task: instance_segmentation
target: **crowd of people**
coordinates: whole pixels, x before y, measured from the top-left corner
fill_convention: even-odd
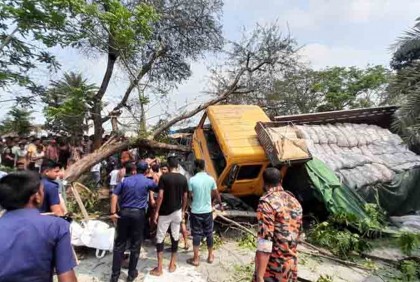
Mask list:
[[[145,235],[154,234],[157,254],[157,266],[149,274],[159,276],[163,274],[163,257],[164,239],[169,230],[171,242],[171,256],[168,271],[173,273],[176,269],[176,256],[181,233],[184,238],[184,247],[188,248],[187,243],[188,232],[186,226],[187,211],[189,210],[188,199],[188,193],[192,198],[190,216],[190,226],[193,243],[194,257],[188,260],[187,263],[198,266],[199,262],[199,248],[202,238],[206,238],[207,242],[208,254],[207,262],[212,263],[214,259],[213,250],[213,234],[212,199],[216,199],[223,210],[220,194],[217,191],[216,181],[204,171],[205,161],[196,159],[195,165],[197,173],[189,181],[180,171],[179,161],[176,155],[170,155],[167,159],[167,163],[159,163],[156,159],[148,158],[135,163],[131,162],[127,163],[125,169],[125,175],[123,179],[117,179],[117,183],[112,193],[111,202],[111,218],[116,225],[116,236],[114,246],[112,272],[111,281],[118,281],[126,249],[130,251],[128,266],[128,281],[132,281],[138,276],[137,265],[140,249]],[[112,171],[111,176],[118,173]]]
[[[10,169],[20,170],[21,169],[40,170],[41,164],[43,159],[48,159],[60,163],[63,169],[71,165],[93,151],[93,136],[84,135],[76,139],[49,134],[41,137],[32,136],[26,137],[0,137],[0,165]],[[111,159],[117,159],[119,163],[124,163],[128,161],[135,161],[139,159],[137,148],[116,153]],[[104,143],[109,139],[109,135],[105,135],[101,142]],[[126,137],[119,137],[123,139]]]
[[[223,209],[220,195],[215,181],[206,171],[206,162],[200,159],[195,161],[195,175],[187,179],[179,163],[179,158],[173,154],[168,156],[166,162],[162,162],[152,154],[140,159],[138,152],[128,150],[111,157],[103,164],[99,163],[91,168],[92,179],[96,184],[100,182],[104,164],[111,194],[110,209],[110,218],[116,227],[116,235],[114,245],[111,281],[118,281],[126,253],[130,252],[127,260],[128,276],[127,281],[134,281],[138,275],[137,267],[142,243],[147,236],[156,243],[157,266],[150,271],[151,275],[160,276],[163,272],[163,258],[164,240],[168,232],[171,240],[171,256],[167,271],[174,272],[177,267],[178,244],[182,234],[184,241],[184,247],[188,248],[187,219],[192,238],[193,248],[193,256],[185,262],[197,267],[201,262],[200,255],[200,244],[205,237],[208,251],[206,262],[210,264],[214,262],[213,243],[213,218],[214,204]],[[58,281],[78,281],[73,269],[76,265],[75,254],[70,241],[69,223],[62,219],[67,213],[65,202],[65,193],[59,180],[63,167],[71,165],[74,150],[78,151],[78,157],[82,159],[84,153],[89,151],[89,139],[76,148],[61,140],[28,138],[6,140],[6,146],[2,155],[2,165],[15,167],[16,171],[5,175],[0,175],[0,206],[7,211],[0,219],[0,253],[14,256],[0,256],[0,281],[51,281],[53,275],[57,273]],[[281,187],[281,174],[277,168],[267,168],[263,173],[265,194],[261,199],[257,212],[259,228],[257,244],[256,267],[253,281],[297,281],[297,266],[296,249],[302,223],[302,209],[298,201]]]
[[[18,170],[27,169],[40,171],[41,165],[43,159],[49,159],[60,163],[63,167],[67,167],[68,164],[74,162],[83,157],[83,155],[91,152],[92,142],[91,138],[86,136],[80,139],[82,141],[76,142],[71,142],[68,138],[57,136],[50,135],[39,138],[35,136],[23,137],[10,137],[0,138],[0,161],[1,165],[10,169],[14,168]]]

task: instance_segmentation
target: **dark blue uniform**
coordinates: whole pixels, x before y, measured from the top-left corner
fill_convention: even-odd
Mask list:
[[[124,178],[123,182],[117,185],[113,193],[114,194],[119,196],[119,205],[121,209],[131,208],[138,209],[146,209],[148,206],[148,197],[149,191],[157,188],[157,184],[140,173],[135,175]]]
[[[49,178],[43,177],[42,182],[44,186],[44,199],[42,204],[39,210],[42,213],[52,212],[51,211],[50,207],[53,205],[57,205],[60,203],[59,192],[59,185],[58,183],[48,179]]]
[[[157,189],[157,184],[140,173],[126,178],[115,188],[113,194],[119,196],[119,205],[121,210],[118,213],[120,217],[117,224],[116,231],[117,235],[114,244],[112,274],[111,281],[118,281],[122,262],[127,243],[129,244],[130,254],[129,269],[128,273],[130,277],[136,277],[138,273],[136,269],[140,252],[141,245],[143,240],[144,231],[146,219],[145,214],[148,204],[148,199],[149,191]]]
[[[69,223],[63,219],[51,216],[42,216],[37,209],[30,209],[24,208],[19,210],[8,211],[0,220],[0,281],[5,282],[12,281],[27,282],[39,282],[52,281],[54,269],[58,275],[72,270],[76,264],[71,245],[71,239],[69,229]]]

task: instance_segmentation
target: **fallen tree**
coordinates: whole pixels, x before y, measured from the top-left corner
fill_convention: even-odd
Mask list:
[[[123,141],[118,141],[117,136],[112,136],[109,141],[105,143],[97,150],[78,161],[69,168],[66,172],[65,179],[70,182],[77,180],[82,174],[88,170],[94,165],[99,162],[109,157],[117,152],[124,150],[132,146],[138,146],[146,148],[162,149],[178,151],[189,152],[190,148],[186,146],[168,144],[155,141],[155,140],[140,139],[135,139]]]
[[[192,117],[210,106],[225,101],[230,95],[240,95],[246,93],[251,93],[260,91],[264,88],[270,87],[270,82],[274,81],[273,76],[277,75],[281,75],[285,68],[293,66],[295,61],[294,54],[296,50],[294,41],[288,36],[284,37],[276,24],[265,27],[258,26],[257,29],[239,43],[231,43],[232,48],[227,53],[227,59],[225,65],[229,68],[213,71],[213,84],[216,88],[212,93],[213,98],[208,101],[189,111],[185,110],[178,115],[167,121],[145,136],[124,141],[119,140],[115,134],[98,149],[83,158],[70,167],[66,173],[65,179],[70,182],[77,180],[81,175],[95,164],[124,149],[135,146],[147,148],[172,150],[186,152],[191,151],[188,147],[163,143],[155,141],[161,134],[175,124],[179,122]]]

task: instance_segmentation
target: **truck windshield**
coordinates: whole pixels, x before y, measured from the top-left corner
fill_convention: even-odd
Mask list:
[[[216,172],[219,177],[221,173],[222,173],[226,166],[226,161],[223,153],[218,142],[214,132],[208,119],[209,118],[207,118],[203,125],[203,129],[205,138],[207,143],[208,151],[209,149],[209,154]]]

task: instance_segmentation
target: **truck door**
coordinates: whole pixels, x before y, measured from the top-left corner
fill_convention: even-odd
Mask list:
[[[226,172],[222,186],[227,188],[226,192],[229,192],[236,196],[241,196],[255,194],[261,194],[260,191],[262,191],[262,173],[265,168],[263,164],[260,163],[232,165],[227,174]]]
[[[212,131],[211,126],[207,118],[207,114],[204,114],[198,126],[194,132],[193,139],[192,144],[193,142],[193,149],[195,158],[204,160],[206,164],[206,172],[208,173],[217,180],[218,176],[214,167],[210,154],[209,149],[206,138],[206,131]]]

